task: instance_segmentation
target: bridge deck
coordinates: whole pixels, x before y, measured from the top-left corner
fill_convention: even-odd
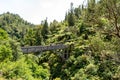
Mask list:
[[[68,48],[68,46],[63,44],[56,44],[58,45],[54,45],[40,46],[33,46],[25,47],[21,47],[21,48],[23,52],[24,53],[28,53],[41,52],[46,51],[59,49],[63,49]]]

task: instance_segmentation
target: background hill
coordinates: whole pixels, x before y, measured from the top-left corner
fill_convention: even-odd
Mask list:
[[[14,14],[9,12],[5,13],[4,13],[0,15],[0,28],[4,29],[6,32],[7,30],[7,32],[11,38],[12,38],[16,40],[22,39],[26,33],[28,28],[34,27],[34,25],[22,19],[18,14]]]

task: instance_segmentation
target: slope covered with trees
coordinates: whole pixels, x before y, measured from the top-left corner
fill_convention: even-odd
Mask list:
[[[9,12],[5,13],[0,15],[0,28],[4,29],[6,32],[7,30],[7,32],[12,39],[17,40],[17,41],[22,43],[23,39],[24,41],[25,36],[24,36],[27,32],[29,27],[30,28],[34,27],[34,25],[30,23],[29,23],[21,18],[18,14],[13,14]]]
[[[17,15],[9,13],[1,14],[0,17],[0,62],[1,60],[0,67],[0,79],[5,80],[5,79],[12,80],[20,79],[23,80],[119,80],[120,78],[120,23],[120,1],[118,0],[88,0],[87,5],[82,5],[76,8],[72,7],[75,5],[73,3],[69,4],[71,5],[70,10],[66,13],[65,18],[63,21],[59,22],[55,20],[49,24],[48,25],[47,19],[43,21],[40,25],[34,25],[27,22],[22,19]],[[48,51],[40,53],[23,54],[21,51],[20,46],[29,46],[44,45],[57,44],[60,43],[68,45],[72,45],[72,46],[68,48],[70,54],[68,58],[64,60],[63,60],[59,54],[57,54],[53,51]]]

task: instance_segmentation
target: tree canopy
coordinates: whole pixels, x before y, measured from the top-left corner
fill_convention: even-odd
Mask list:
[[[35,25],[28,22],[24,20],[17,14],[13,14],[9,12],[0,15],[0,80],[56,80],[120,80],[120,24],[120,1],[118,0],[87,0],[87,1],[86,5],[81,5],[75,8],[73,3],[70,4],[70,9],[66,12],[65,16],[65,20],[59,22],[55,20],[49,24],[47,20],[48,19],[43,20],[40,25]],[[25,54],[22,52],[21,47],[32,46],[50,45],[54,45],[55,44],[62,44],[69,45],[71,46],[66,49],[60,50],[54,50],[50,51],[33,53]],[[69,53],[68,57],[66,58],[62,56],[66,56],[65,53]]]

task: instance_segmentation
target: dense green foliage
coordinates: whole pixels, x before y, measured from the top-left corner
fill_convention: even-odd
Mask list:
[[[70,10],[66,13],[65,18],[65,20],[61,22],[58,22],[55,20],[49,24],[48,25],[47,19],[43,21],[40,25],[34,25],[29,23],[25,21],[17,15],[16,14],[6,13],[0,15],[0,80],[55,80],[120,80],[120,25],[120,1],[118,0],[88,0],[87,6],[82,5],[76,8],[73,7],[73,3],[71,3],[71,5]],[[56,44],[58,43],[62,43],[68,45],[72,45],[68,48],[69,54],[68,58],[63,59],[61,56],[64,54],[62,50],[57,52],[62,54],[61,55],[54,51],[50,51],[39,53],[27,54],[23,54],[21,51],[20,46],[26,46],[47,45]]]
[[[20,45],[24,45],[24,43],[23,43],[25,38],[25,34],[28,32],[28,28],[30,28],[34,27],[34,25],[30,23],[29,23],[21,18],[20,17],[19,15],[15,14],[14,14],[7,12],[8,13],[1,14],[0,17],[0,28],[4,29],[6,32],[7,30],[7,32],[12,39],[16,40],[22,44]]]

